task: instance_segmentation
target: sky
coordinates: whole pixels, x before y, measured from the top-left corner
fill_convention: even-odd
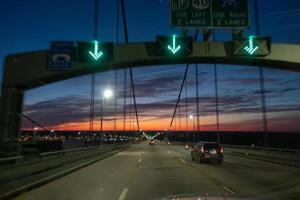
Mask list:
[[[93,41],[93,0],[75,0],[71,2],[64,0],[0,0],[1,4],[0,21],[0,45],[0,77],[2,77],[5,56],[9,54],[44,49],[48,49],[51,41]],[[88,130],[89,126],[90,96],[90,89],[91,75],[85,75],[26,91],[23,108],[24,113],[47,128],[58,130]],[[220,122],[220,129],[226,131],[263,131],[262,120],[259,75],[258,67],[248,66],[225,65],[217,65],[218,73],[218,87]],[[163,130],[169,127],[185,69],[185,65],[164,65],[133,68],[133,76],[136,93],[136,100],[141,130]],[[265,68],[266,99],[268,126],[270,131],[300,131],[300,73]],[[214,82],[214,65],[208,64],[190,65],[186,85],[183,91],[180,103],[180,114],[178,110],[172,130],[193,130],[195,119],[186,118],[186,114],[196,116],[196,74],[199,79],[200,130],[216,130],[216,114]],[[95,116],[95,130],[100,130],[100,95],[107,87],[114,91],[113,98],[104,101],[104,130],[112,130],[116,119],[118,130],[132,130],[137,128],[134,115],[133,102],[131,97],[130,80],[127,72],[126,102],[124,106],[124,70],[96,73]],[[165,0],[125,0],[129,38],[129,42],[154,41],[157,35],[168,35],[181,32],[178,28],[171,28],[169,22],[169,2]],[[259,11],[261,35],[266,36],[271,36],[273,43],[285,43],[300,44],[300,1],[290,0],[272,0],[272,6],[268,0],[259,0]],[[121,22],[117,32],[117,0],[100,0],[98,37],[100,41],[124,42],[123,27]],[[255,34],[255,26],[253,0],[249,0],[249,6],[251,21],[251,26],[245,31],[245,35]],[[216,41],[229,41],[231,37],[230,31],[216,31]],[[23,118],[22,129],[33,129],[33,124]],[[122,117],[125,106],[127,114],[125,125]],[[117,108],[114,112],[114,98],[117,98]],[[119,77],[116,87],[114,83],[115,74]],[[194,72],[198,66],[198,75]],[[194,30],[188,32],[193,35]]]

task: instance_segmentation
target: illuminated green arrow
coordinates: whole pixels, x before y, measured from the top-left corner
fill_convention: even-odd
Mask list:
[[[99,50],[99,45],[97,41],[94,41],[94,52],[90,51],[89,52],[89,53],[96,61],[102,57],[103,56],[103,52]]]
[[[255,53],[255,52],[259,47],[258,46],[254,46],[254,37],[252,36],[250,36],[248,41],[249,45],[244,47],[245,50],[251,55]]]
[[[174,34],[172,37],[173,42],[173,46],[172,47],[169,45],[168,44],[168,49],[174,54],[175,54],[180,50],[181,46],[182,45],[178,45],[176,48],[176,37]]]

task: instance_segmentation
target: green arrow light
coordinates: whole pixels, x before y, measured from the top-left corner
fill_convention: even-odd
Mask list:
[[[248,41],[249,45],[245,46],[244,49],[251,55],[253,55],[258,48],[259,48],[258,46],[254,46],[254,36],[250,36]]]
[[[103,56],[103,52],[99,50],[99,45],[97,41],[94,41],[94,52],[90,51],[89,52],[89,53],[93,58],[94,59],[97,61],[99,59]]]
[[[169,44],[168,46],[168,49],[174,54],[175,54],[181,49],[181,45],[178,45],[176,48],[176,37],[174,34],[172,37],[173,44],[172,48]]]

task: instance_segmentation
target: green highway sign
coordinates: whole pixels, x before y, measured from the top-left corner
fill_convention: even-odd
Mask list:
[[[210,0],[171,0],[170,4],[171,14],[171,24],[172,26],[181,27],[208,27],[212,26],[211,17],[211,5]]]
[[[262,37],[250,36],[247,38],[238,38],[234,40],[233,41],[233,55],[238,56],[266,56],[270,54],[271,52],[271,38],[269,37]]]
[[[171,25],[176,27],[207,28],[224,28],[228,29],[241,28],[245,28],[249,26],[248,1],[246,0],[170,0]]]
[[[193,52],[193,38],[190,36],[184,36],[172,35],[170,36],[157,36],[156,42],[155,53],[156,56],[171,56],[175,57],[186,56],[191,55]]]
[[[248,4],[248,0],[212,0],[213,4],[212,3],[213,26],[219,28],[245,28],[249,26]]]
[[[95,63],[99,62],[103,63],[104,62],[112,62],[114,58],[113,43],[100,43],[97,41],[93,41],[91,42],[78,42],[77,45],[77,61],[82,62],[91,62]]]
[[[100,60],[103,55],[104,55],[102,50],[99,50],[99,43],[96,41],[94,41],[94,48],[92,49],[90,49],[89,53],[92,58],[96,61]]]

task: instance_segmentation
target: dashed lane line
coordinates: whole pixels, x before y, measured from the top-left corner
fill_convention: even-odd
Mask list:
[[[118,200],[125,200],[127,196],[128,190],[128,188],[124,188]]]

